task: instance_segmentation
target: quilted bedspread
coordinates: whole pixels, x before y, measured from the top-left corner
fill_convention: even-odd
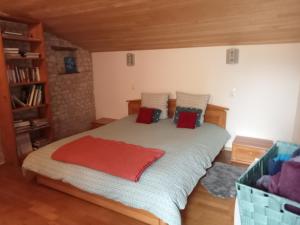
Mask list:
[[[135,116],[129,116],[105,126],[63,139],[44,147],[39,150],[32,153],[26,158],[23,164],[23,169],[32,171],[50,178],[63,181],[90,193],[97,194],[135,208],[143,209],[152,213],[170,225],[180,225],[181,221],[180,210],[185,208],[188,196],[192,191],[201,177],[205,175],[206,170],[230,137],[227,131],[213,124],[204,123],[200,128],[194,129],[180,129],[169,119],[148,125],[135,123]],[[139,182],[133,182],[98,171],[81,166],[56,161],[51,159],[52,153],[58,148],[63,145],[86,135],[90,135],[96,137],[100,137],[111,140],[123,141],[127,143],[138,145],[148,148],[162,149],[166,154],[159,160],[148,168],[141,176]]]

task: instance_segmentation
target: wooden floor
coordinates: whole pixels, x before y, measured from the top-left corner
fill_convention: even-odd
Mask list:
[[[11,166],[3,165],[0,168],[0,225],[145,225],[145,224],[105,209],[83,201],[59,192],[24,180],[21,171]],[[223,199],[214,197],[207,192],[199,183],[190,197],[186,208],[182,213],[183,225],[233,225],[234,199]],[[228,162],[229,164],[230,152],[223,151],[217,159],[217,161]]]

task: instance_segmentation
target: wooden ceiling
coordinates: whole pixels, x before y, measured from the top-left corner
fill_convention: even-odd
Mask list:
[[[294,0],[50,0],[1,0],[0,10],[11,15],[28,17],[42,21],[52,32],[94,52],[101,51],[112,51],[146,49],[169,48],[222,45],[251,44],[300,42],[300,0]]]

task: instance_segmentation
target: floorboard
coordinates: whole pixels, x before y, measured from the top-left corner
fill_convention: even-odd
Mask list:
[[[20,169],[3,164],[0,168],[0,225],[146,225],[143,223],[114,212],[75,198],[51,189],[26,181],[23,177]],[[183,225],[233,225],[234,199],[223,199],[214,197],[205,190],[199,183],[191,194],[186,208],[182,213]],[[230,163],[230,152],[224,151],[219,156],[216,161],[220,161]]]

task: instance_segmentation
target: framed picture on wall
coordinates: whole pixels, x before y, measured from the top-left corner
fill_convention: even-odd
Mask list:
[[[68,73],[72,74],[70,73],[76,73],[78,72],[77,68],[76,61],[75,57],[64,57],[65,71],[68,75]]]

